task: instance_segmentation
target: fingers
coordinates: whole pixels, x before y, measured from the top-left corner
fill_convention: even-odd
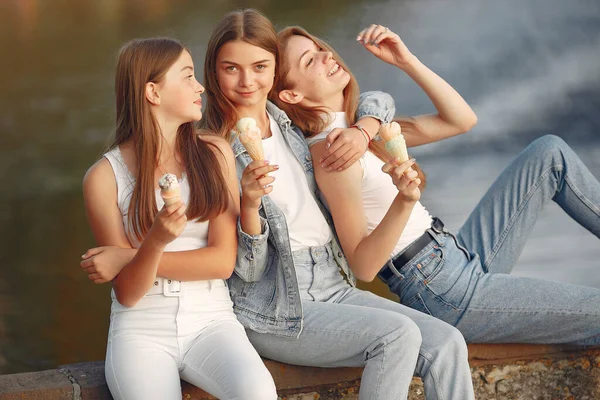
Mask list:
[[[399,160],[398,158],[394,158],[385,164],[384,164],[382,168],[382,171],[388,174],[390,174],[392,170],[399,169],[403,173],[409,171],[407,170],[411,169],[411,166],[415,164],[416,160],[414,158],[406,161],[402,163],[398,164]]]
[[[347,168],[353,164],[357,160],[361,157],[361,154],[352,149],[348,150],[347,151],[345,147],[337,151],[333,156],[339,156],[334,162],[331,158],[330,161],[333,161],[325,170],[329,172],[334,171],[341,171]]]
[[[356,39],[364,45],[375,45],[380,42],[376,41],[379,36],[383,34],[385,35],[390,33],[389,29],[381,25],[372,24],[367,28],[360,32]],[[384,40],[381,37],[379,41]]]
[[[258,160],[250,163],[244,170],[243,175],[248,176],[252,176],[257,177],[268,174],[270,172],[275,171],[280,167],[276,165],[270,165],[268,160]]]
[[[339,128],[335,128],[326,136],[327,147],[328,150],[334,143],[338,138],[343,131],[343,129]]]
[[[362,132],[358,128],[334,130],[330,133],[333,141],[330,147],[325,150],[320,160],[321,167],[328,171],[345,169],[364,154],[367,149],[367,144]],[[328,142],[330,138],[328,135]]]
[[[97,247],[89,249],[81,256],[81,258],[86,259],[98,254],[102,252],[104,248],[101,246],[102,247]]]

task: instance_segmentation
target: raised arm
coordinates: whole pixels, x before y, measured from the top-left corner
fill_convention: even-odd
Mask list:
[[[477,117],[472,109],[454,88],[423,64],[410,51],[397,34],[380,25],[372,25],[360,32],[357,39],[367,50],[382,60],[399,68],[412,78],[424,91],[432,102],[437,111],[436,114],[421,115],[408,118],[399,118],[398,121],[401,125],[407,146],[411,147],[433,142],[463,133],[471,129],[477,122]]]

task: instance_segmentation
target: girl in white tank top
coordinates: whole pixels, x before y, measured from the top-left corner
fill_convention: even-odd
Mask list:
[[[83,188],[87,217],[98,246],[87,251],[81,265],[95,283],[113,281],[112,302],[105,368],[107,383],[114,399],[181,399],[181,378],[222,399],[276,399],[277,395],[271,375],[248,340],[244,329],[235,317],[225,279],[231,275],[235,264],[237,244],[236,223],[239,212],[239,198],[233,153],[227,142],[214,136],[200,136],[192,124],[202,117],[200,94],[205,90],[195,78],[191,54],[179,42],[165,38],[135,39],[121,48],[116,73],[117,126],[114,144],[104,157],[90,168],[84,179]],[[157,182],[166,172],[178,176],[182,199],[167,207],[161,197]]]

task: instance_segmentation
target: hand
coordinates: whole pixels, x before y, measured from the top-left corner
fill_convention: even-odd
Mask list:
[[[273,176],[268,176],[268,173],[278,170],[280,166],[274,165],[269,165],[267,161],[258,160],[252,162],[244,169],[241,180],[242,199],[241,204],[242,208],[253,208],[258,209],[261,197],[270,193],[273,189],[272,184],[275,179]]]
[[[81,268],[88,274],[88,278],[97,284],[105,283],[113,280],[118,274],[133,258],[138,250],[127,248],[123,248],[115,246],[103,246],[90,249],[82,256],[82,260],[80,264]]]
[[[183,231],[187,222],[187,217],[185,213],[186,209],[186,204],[180,200],[179,201],[169,206],[165,206],[158,212],[152,225],[144,241],[151,241],[156,245],[163,248],[169,243],[178,237]]]
[[[401,69],[409,64],[415,57],[410,51],[397,34],[385,27],[380,25],[371,25],[370,27],[363,30],[358,34],[357,39],[366,49],[384,62],[397,66]]]
[[[387,163],[382,167],[382,171],[390,175],[394,184],[397,188],[401,197],[405,200],[411,202],[419,201],[421,193],[419,187],[422,181],[418,177],[418,172],[411,168],[415,161],[413,158],[398,165],[398,159],[394,158]]]
[[[342,129],[338,128],[334,129],[328,134],[326,139],[327,145],[323,157],[319,160],[323,168],[328,172],[335,170],[341,171],[349,167],[361,157],[362,157],[367,150],[368,146],[368,142],[361,130],[355,127]]]

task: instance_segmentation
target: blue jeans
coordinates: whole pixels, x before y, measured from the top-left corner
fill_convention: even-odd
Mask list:
[[[403,304],[441,319],[458,328],[463,334],[467,342],[478,343],[558,343],[593,346],[600,345],[600,289],[509,275],[512,270],[539,215],[545,204],[554,201],[576,221],[596,236],[600,238],[600,184],[568,145],[558,137],[549,135],[534,141],[511,163],[493,184],[474,210],[456,236],[448,232],[437,233],[430,231],[436,238],[392,277],[387,283],[394,292],[400,295]]]
[[[442,321],[366,291],[351,287],[342,276],[332,254],[331,247],[327,245],[294,252],[293,256],[303,310],[303,325],[299,338],[247,331],[249,339],[262,356],[289,364],[324,367],[351,367],[364,366],[359,395],[360,400],[406,399],[411,378],[415,373],[423,378],[426,399],[465,400],[474,399],[473,387],[467,357],[466,343],[459,331]]]

